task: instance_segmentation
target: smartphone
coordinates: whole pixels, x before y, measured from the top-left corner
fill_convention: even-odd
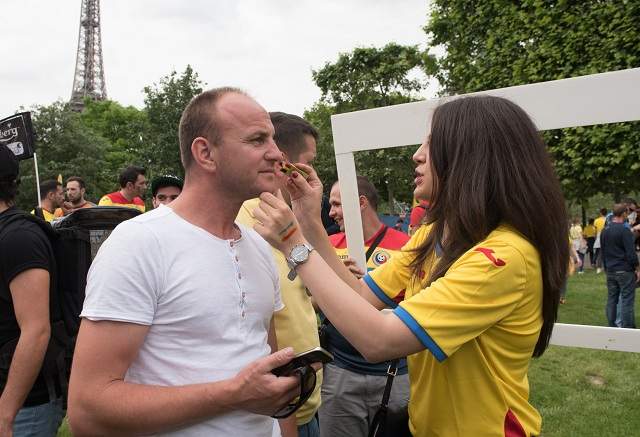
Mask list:
[[[295,369],[316,363],[320,363],[325,364],[333,361],[333,355],[320,346],[315,348],[298,354],[288,363],[276,368],[272,369],[272,373],[278,376],[286,376],[292,373]]]

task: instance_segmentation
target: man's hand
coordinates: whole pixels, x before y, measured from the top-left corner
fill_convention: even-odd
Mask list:
[[[293,348],[286,348],[268,356],[255,361],[249,364],[234,377],[234,384],[237,388],[237,392],[241,397],[240,408],[258,414],[271,416],[285,406],[300,394],[300,387],[299,380],[296,376],[278,377],[273,374],[271,370],[287,363],[294,358]]]
[[[362,278],[365,274],[365,272],[357,265],[355,260],[354,259],[350,257],[342,261],[344,264],[354,276],[358,279]]]

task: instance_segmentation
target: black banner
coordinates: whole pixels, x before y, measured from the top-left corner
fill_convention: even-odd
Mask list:
[[[32,157],[35,150],[34,137],[34,133],[32,125],[30,112],[22,112],[0,120],[0,144],[8,147],[14,154],[18,160],[24,160]]]

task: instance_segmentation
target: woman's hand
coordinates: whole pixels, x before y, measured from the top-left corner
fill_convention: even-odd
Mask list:
[[[252,212],[257,221],[254,225],[254,229],[267,241],[275,248],[279,250],[287,257],[294,245],[304,242],[304,237],[295,216],[283,198],[280,192],[277,193],[277,197],[270,193],[266,192],[260,195],[260,202],[258,207]]]
[[[323,186],[314,169],[310,166],[296,163],[295,166],[306,172],[309,176],[306,181],[299,173],[294,171],[287,181],[285,187],[289,193],[293,211],[297,219],[303,227],[321,222],[321,209],[323,190]]]

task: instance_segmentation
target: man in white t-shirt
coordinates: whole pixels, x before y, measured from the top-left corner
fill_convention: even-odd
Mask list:
[[[279,427],[271,416],[300,393],[297,377],[275,377],[270,370],[293,359],[292,349],[271,353],[277,349],[272,320],[273,312],[282,309],[277,273],[269,245],[250,229],[233,223],[241,204],[265,191],[276,190],[276,168],[281,155],[273,139],[274,130],[267,111],[240,90],[222,87],[200,94],[191,101],[183,113],[179,130],[181,158],[186,174],[183,192],[173,203],[120,224],[102,246],[90,269],[70,386],[68,415],[74,435],[90,435],[257,436],[279,435]]]

